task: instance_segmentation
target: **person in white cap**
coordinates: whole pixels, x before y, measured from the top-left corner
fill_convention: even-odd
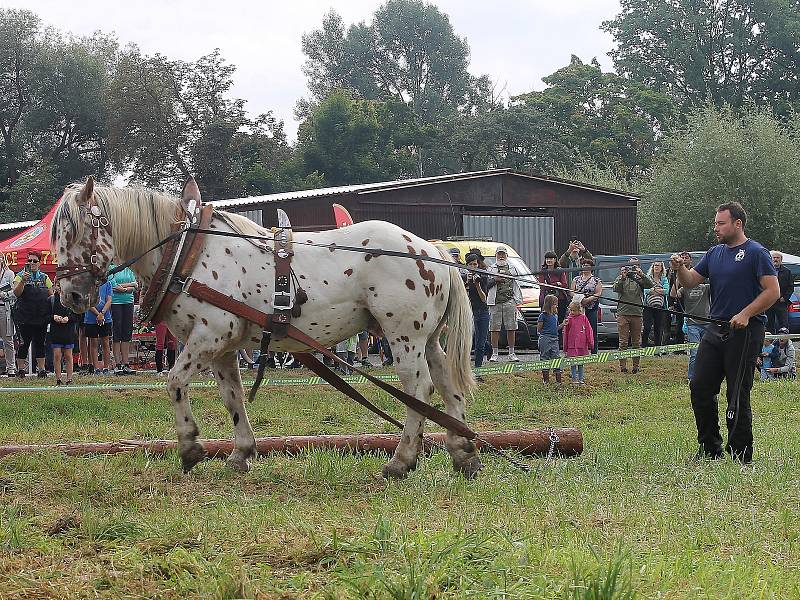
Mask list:
[[[522,302],[522,291],[516,280],[504,277],[494,276],[490,282],[489,294],[487,298],[490,314],[490,322],[489,327],[491,343],[493,351],[490,361],[495,363],[498,359],[498,353],[499,337],[501,328],[505,328],[507,334],[508,348],[508,360],[515,363],[520,360],[515,353],[515,336],[517,328],[517,321],[516,317],[517,305]],[[496,250],[495,263],[489,267],[489,271],[506,276],[517,276],[521,275],[508,261],[507,249],[503,246],[498,246]]]

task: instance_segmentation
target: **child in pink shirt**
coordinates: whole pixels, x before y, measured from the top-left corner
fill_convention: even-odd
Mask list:
[[[572,301],[569,306],[569,314],[564,324],[563,335],[564,350],[567,357],[576,357],[589,355],[594,345],[594,337],[590,322],[583,312],[583,307],[579,301]],[[584,384],[584,365],[571,365],[571,378],[573,384]]]

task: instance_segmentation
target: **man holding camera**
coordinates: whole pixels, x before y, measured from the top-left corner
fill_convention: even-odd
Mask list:
[[[482,366],[485,353],[488,334],[490,317],[487,302],[489,283],[488,276],[467,270],[463,277],[470,301],[473,314],[474,325],[473,336],[474,363],[476,368]],[[478,255],[469,252],[466,256],[466,265],[475,269],[480,268]],[[480,382],[483,378],[475,378]]]
[[[694,269],[689,270],[680,254],[673,254],[670,260],[681,286],[690,289],[708,280],[711,291],[710,318],[727,322],[723,325],[709,323],[700,342],[690,385],[692,406],[697,426],[699,447],[697,457],[720,458],[723,454],[718,415],[717,398],[723,378],[727,384],[727,404],[726,417],[728,436],[726,449],[734,459],[744,463],[751,462],[753,449],[752,416],[750,398],[756,361],[764,341],[766,317],[764,313],[781,296],[775,268],[768,252],[762,245],[746,237],[744,232],[747,216],[742,206],[735,201],[718,206],[713,230],[719,244],[709,250]]]
[[[617,308],[617,320],[619,335],[619,351],[627,350],[630,337],[630,347],[637,349],[641,347],[643,318],[644,290],[653,287],[654,283],[642,270],[638,258],[630,258],[629,265],[621,267],[620,274],[615,281],[612,288],[618,295],[620,302]],[[639,373],[640,356],[632,359],[633,364],[632,373]],[[621,373],[627,373],[627,359],[623,358],[619,362]]]
[[[508,346],[508,360],[515,363],[520,360],[515,353],[515,336],[517,328],[516,307],[522,300],[521,288],[515,279],[509,279],[508,276],[517,277],[521,275],[514,266],[508,262],[507,249],[503,246],[498,246],[496,250],[495,263],[490,266],[488,270],[499,275],[492,277],[487,301],[490,314],[489,330],[493,352],[490,361],[495,363],[498,359],[500,330],[504,328],[506,330]]]
[[[37,362],[38,377],[45,378],[47,374],[45,367],[45,341],[48,325],[51,319],[51,307],[49,298],[52,293],[52,282],[47,274],[40,270],[41,253],[31,250],[28,255],[24,269],[17,274],[13,281],[13,292],[16,297],[14,308],[14,318],[17,331],[21,339],[21,343],[17,351],[17,377],[25,377],[25,365],[28,354],[28,347],[32,346],[33,357]]]

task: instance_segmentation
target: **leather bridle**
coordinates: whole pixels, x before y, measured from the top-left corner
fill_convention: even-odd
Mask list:
[[[93,275],[95,285],[100,286],[108,277],[105,269],[100,263],[100,259],[97,253],[97,246],[100,230],[104,229],[110,236],[112,231],[109,219],[102,212],[100,208],[96,203],[92,203],[88,209],[81,207],[80,212],[84,219],[91,228],[89,265],[73,262],[69,262],[63,265],[59,264],[56,269],[56,275],[59,280],[75,276],[87,272]]]

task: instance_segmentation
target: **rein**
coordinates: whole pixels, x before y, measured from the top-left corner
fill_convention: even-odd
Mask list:
[[[379,248],[370,248],[308,242],[301,242],[295,241],[295,246],[299,245],[352,252],[367,254],[374,256],[390,256],[435,263],[493,277],[514,280],[519,280],[532,283],[528,277],[548,273],[562,273],[581,272],[584,268],[561,268],[544,271],[537,271],[516,275],[506,275],[464,265],[440,258],[424,255],[407,253],[399,251],[386,250]],[[683,315],[694,320],[722,326],[728,325],[728,321],[692,314],[667,308],[655,308],[655,310],[675,315]],[[192,229],[202,234],[249,239],[265,240],[269,237],[206,229]],[[595,297],[600,300],[644,308],[654,308],[643,304],[626,301],[601,295]],[[572,290],[558,286],[537,281],[537,285],[553,290],[571,292]],[[627,266],[628,262],[606,265],[611,268],[618,266]]]
[[[295,340],[350,368],[399,400],[409,408],[452,432],[469,440],[479,441],[492,452],[501,456],[521,470],[529,472],[531,467],[491,445],[463,422],[399,389],[349,364],[293,325],[280,322],[280,314],[267,314],[194,280],[190,275],[194,264],[189,260],[191,266],[179,273],[171,272],[171,280],[168,286],[174,295],[183,293],[205,301],[264,327],[265,339],[268,346],[271,323],[280,323],[286,336]],[[209,209],[207,217],[201,224],[191,216],[172,233],[137,256],[124,262],[106,273],[101,268],[96,250],[99,231],[103,227],[111,233],[110,223],[95,203],[84,214],[84,219],[90,216],[92,229],[90,265],[66,264],[57,269],[60,277],[70,277],[87,272],[93,273],[97,286],[106,278],[132,265],[149,253],[179,237],[191,234],[197,239],[207,235],[262,240],[277,239],[264,236],[208,229],[213,211]],[[448,267],[498,278],[532,282],[526,277],[545,273],[541,271],[517,275],[507,275],[459,264],[452,261],[421,254],[414,254],[382,249],[294,241],[294,244],[380,256],[389,256],[442,264]],[[322,377],[336,388],[397,427],[401,423],[378,408],[309,353],[302,353],[300,360],[302,364]],[[663,308],[656,309],[672,314],[682,314],[699,321],[727,326],[727,322]],[[547,270],[548,274],[584,271],[583,267]],[[596,299],[640,307],[644,305],[601,296]],[[552,435],[548,461],[556,449],[559,437]],[[573,292],[559,286],[537,282],[541,287],[562,291]],[[734,418],[738,421],[738,397]],[[256,388],[251,391],[251,400]]]

